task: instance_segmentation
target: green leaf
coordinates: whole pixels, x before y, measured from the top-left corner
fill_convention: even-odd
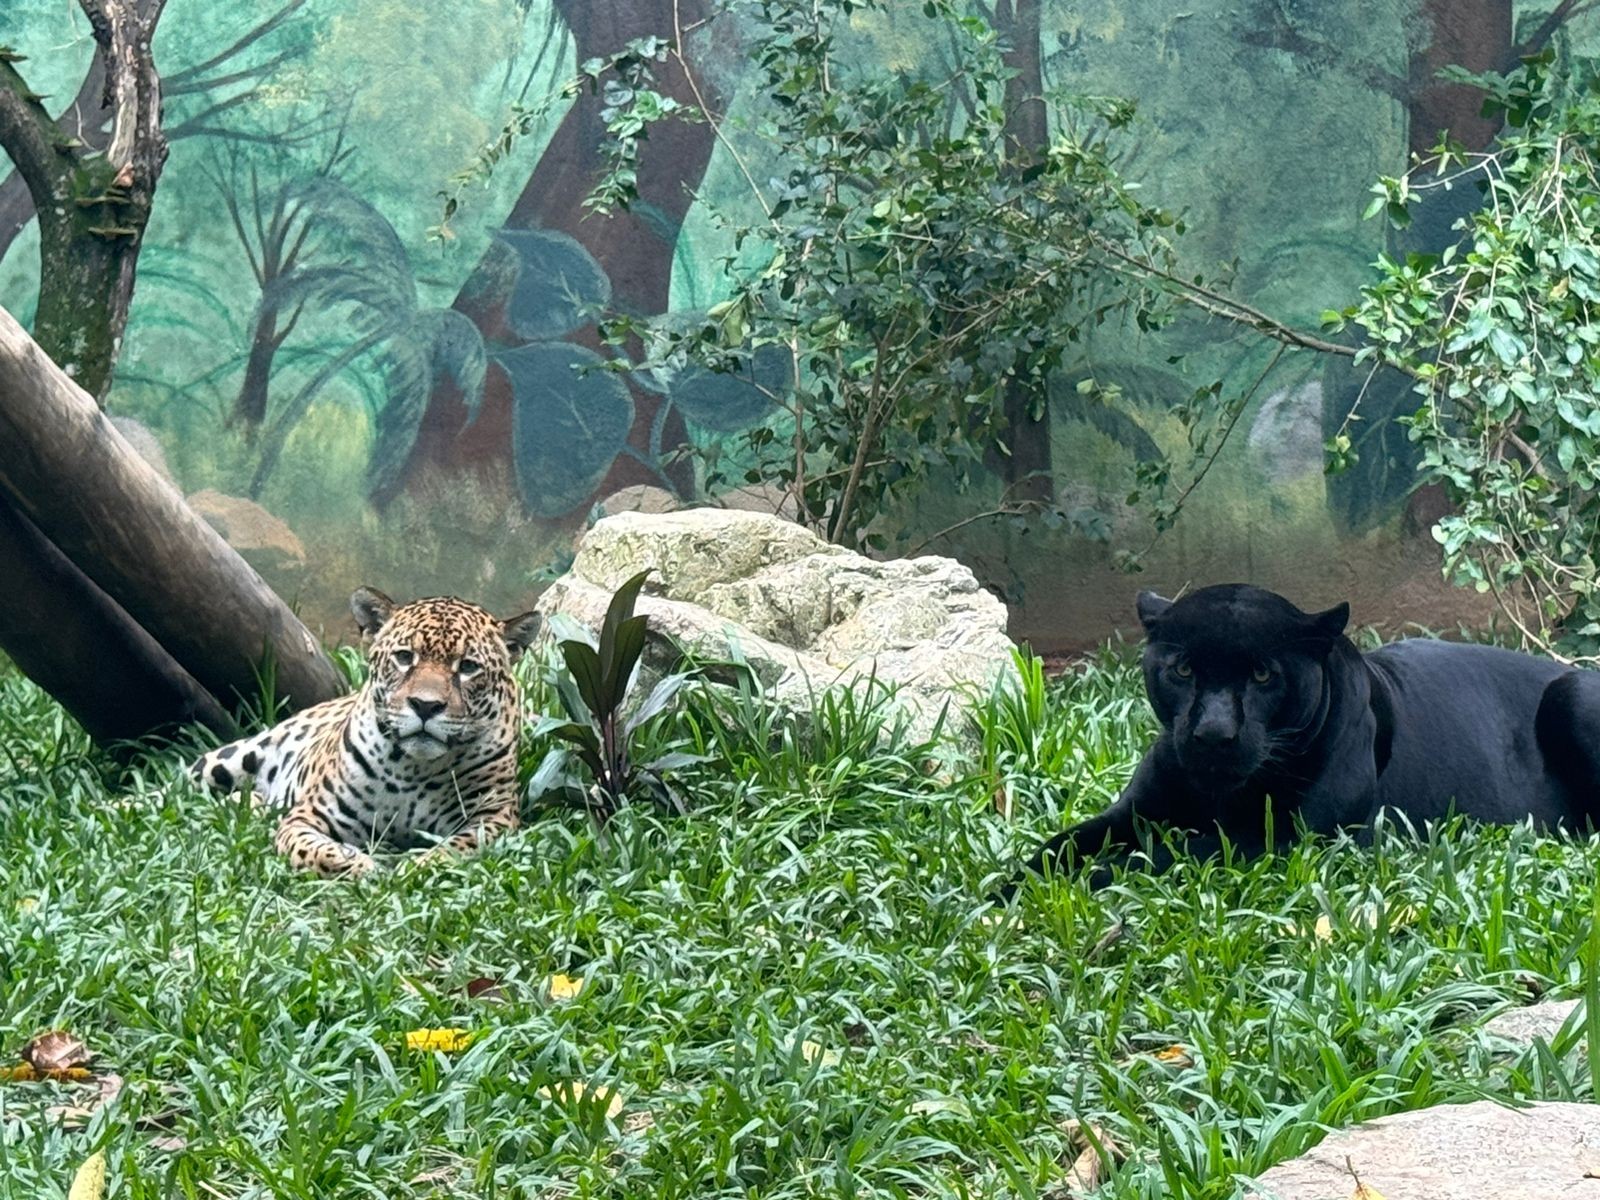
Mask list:
[[[559,647],[579,694],[591,713],[597,718],[602,718],[614,707],[608,703],[601,657],[590,647],[580,642],[563,642]]]

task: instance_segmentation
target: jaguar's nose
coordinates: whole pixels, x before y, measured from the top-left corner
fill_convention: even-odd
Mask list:
[[[427,697],[412,696],[408,698],[408,705],[420,720],[424,722],[444,711],[447,705],[445,701]]]

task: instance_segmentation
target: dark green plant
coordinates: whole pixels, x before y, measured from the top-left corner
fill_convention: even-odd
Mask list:
[[[647,633],[647,617],[633,614],[639,592],[650,572],[649,567],[625,581],[612,596],[596,642],[580,635],[562,639],[558,646],[567,669],[553,681],[565,716],[549,716],[534,726],[534,736],[551,735],[571,746],[551,748],[528,786],[531,800],[553,794],[587,804],[597,820],[603,822],[628,801],[645,796],[676,812],[683,809],[682,801],[665,778],[665,773],[701,760],[697,755],[671,750],[643,764],[636,760],[640,736],[669,706],[691,675],[677,672],[661,679],[634,712],[624,715],[637,680]],[[585,768],[589,777],[586,784],[573,769],[573,758]]]
[[[1483,192],[1483,205],[1454,224],[1460,239],[1439,253],[1380,258],[1379,277],[1353,306],[1327,315],[1329,325],[1356,324],[1370,336],[1362,356],[1392,365],[1414,378],[1419,407],[1405,421],[1422,452],[1421,478],[1443,484],[1456,508],[1433,529],[1444,549],[1446,569],[1457,582],[1494,595],[1528,641],[1566,654],[1593,654],[1600,645],[1600,404],[1600,180],[1595,149],[1600,135],[1600,97],[1593,76],[1557,71],[1550,53],[1531,57],[1505,76],[1451,72],[1453,79],[1483,89],[1486,113],[1505,118],[1499,140],[1485,153],[1470,153],[1446,138],[1407,175],[1380,179],[1369,211],[1404,227],[1418,202],[1437,203],[1440,191],[1474,185]],[[1333,468],[1349,458],[1351,438],[1344,429],[1327,445]]]

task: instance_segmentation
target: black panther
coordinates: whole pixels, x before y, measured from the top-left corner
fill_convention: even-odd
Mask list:
[[[1575,670],[1558,662],[1489,646],[1411,638],[1363,655],[1344,635],[1349,605],[1307,614],[1276,593],[1246,585],[1211,586],[1172,602],[1146,590],[1137,597],[1138,616],[1148,636],[1142,659],[1146,691],[1162,730],[1116,803],[1044,843],[1026,865],[1032,872],[1087,859],[1105,849],[1124,857],[1140,844],[1134,818],[1192,832],[1185,847],[1202,858],[1220,849],[1222,835],[1245,856],[1261,853],[1296,836],[1296,820],[1308,832],[1330,834],[1344,827],[1366,839],[1380,810],[1398,812],[1416,826],[1455,813],[1499,824],[1530,818],[1540,827],[1590,828],[1600,805],[1600,673]],[[1170,864],[1170,852],[1157,845],[1150,861],[1158,869]],[[1110,876],[1103,865],[1090,880],[1097,887]]]

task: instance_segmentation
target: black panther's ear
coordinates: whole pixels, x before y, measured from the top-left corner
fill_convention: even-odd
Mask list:
[[[508,651],[514,662],[534,641],[542,624],[542,616],[536,611],[530,611],[501,622]]]
[[[368,587],[360,587],[352,595],[350,601],[351,610],[361,632],[368,637],[374,636],[389,619],[395,608],[394,602],[382,592]]]
[[[1142,590],[1137,594],[1136,606],[1139,619],[1147,632],[1153,632],[1153,627],[1167,612],[1172,607],[1173,601],[1167,599],[1150,590]]]
[[[1343,633],[1348,623],[1350,608],[1348,602],[1342,602],[1328,610],[1310,615],[1308,620],[1319,636],[1331,643]]]

